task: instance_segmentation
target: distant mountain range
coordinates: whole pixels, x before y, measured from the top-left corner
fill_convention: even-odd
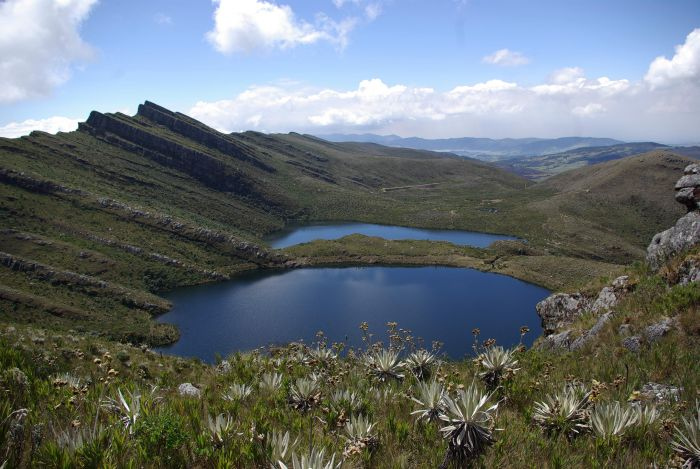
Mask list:
[[[563,152],[586,147],[597,147],[615,145],[625,142],[607,138],[577,137],[566,137],[553,139],[533,138],[506,139],[472,138],[425,139],[416,137],[404,138],[394,135],[383,136],[374,134],[329,134],[318,136],[331,142],[356,142],[375,143],[387,146],[446,152],[487,161],[499,161],[507,159],[530,156],[537,156]]]
[[[333,134],[319,137],[332,142],[369,142],[392,147],[401,147],[452,153],[464,157],[474,158],[491,162],[502,168],[533,180],[541,180],[568,170],[598,163],[610,161],[655,150],[666,150],[695,159],[700,159],[700,146],[670,146],[652,142],[633,142],[629,143],[607,138],[577,137],[567,137],[552,139],[528,138],[514,139],[460,138],[441,139],[403,138],[395,135],[383,136],[372,134]]]
[[[655,150],[663,150],[670,151],[676,154],[696,159],[700,158],[700,147],[674,147],[652,142],[639,142],[635,143],[624,143],[610,146],[581,148],[553,154],[510,159],[497,162],[494,164],[515,173],[536,180],[540,180],[569,170],[637,155]]]

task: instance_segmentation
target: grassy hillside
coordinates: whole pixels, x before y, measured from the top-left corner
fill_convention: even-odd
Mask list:
[[[499,166],[534,180],[541,180],[573,169],[619,159],[656,150],[664,150],[692,158],[698,158],[700,154],[700,147],[672,147],[652,142],[636,142],[632,143],[621,143],[613,145],[580,148],[554,153],[517,158],[497,163]]]
[[[557,289],[611,271],[641,256],[649,234],[671,224],[680,208],[666,209],[667,192],[686,160],[667,154],[651,154],[615,171],[628,176],[628,182],[611,180],[607,167],[538,184],[485,163],[434,152],[384,147],[365,143],[333,143],[300,134],[269,135],[253,132],[224,135],[188,117],[146,101],[135,115],[92,113],[76,132],[53,135],[38,132],[18,139],[0,139],[0,319],[89,332],[113,339],[160,344],[177,339],[177,331],[166,325],[155,325],[150,319],[170,306],[156,294],[173,287],[226,279],[245,270],[349,261],[347,252],[357,253],[350,262],[458,265],[505,273]],[[484,251],[427,245],[407,257],[400,242],[385,249],[373,242],[340,241],[318,249],[271,251],[261,237],[292,222],[350,220],[435,228],[464,229],[517,235],[527,240],[528,248],[495,246]]]
[[[553,177],[533,187],[533,191],[551,191],[557,194],[532,204],[532,208],[550,213],[558,213],[560,218],[577,220],[581,223],[598,227],[603,238],[607,240],[610,233],[623,238],[633,245],[646,247],[653,234],[659,231],[661,227],[670,226],[686,211],[670,197],[669,189],[673,187],[678,176],[691,160],[668,151],[662,150],[569,171]],[[657,188],[666,188],[665,196],[660,196]],[[620,245],[617,249],[626,249]]]
[[[170,307],[157,293],[176,286],[223,280],[245,270],[331,264],[457,265],[508,274],[555,289],[578,288],[593,294],[641,255],[652,233],[669,227],[683,211],[670,190],[689,159],[663,150],[578,169],[535,183],[490,165],[446,155],[365,144],[337,144],[302,135],[221,134],[187,117],[146,102],[135,116],[93,113],[77,132],[0,140],[0,467],[265,467],[316,450],[348,467],[434,467],[466,456],[475,467],[669,467],[688,457],[673,447],[691,434],[699,385],[698,284],[676,285],[683,259],[676,259],[655,275],[638,263],[626,269],[630,285],[611,318],[582,348],[570,351],[512,349],[507,367],[495,372],[486,354],[501,353],[485,336],[464,344],[465,354],[479,353],[478,360],[442,361],[425,351],[420,369],[411,332],[389,323],[391,344],[373,344],[369,330],[363,348],[349,351],[341,344],[326,344],[322,334],[311,349],[297,344],[234,355],[217,367],[154,353],[148,347],[177,340],[178,330],[150,319]],[[497,242],[486,250],[422,241],[389,241],[361,236],[314,242],[278,251],[267,248],[261,237],[290,222],[348,220],[510,233],[528,240]],[[474,452],[450,444],[449,418],[458,426],[470,402],[465,389],[485,398],[484,445]],[[559,393],[579,401],[570,419],[546,415],[546,399]],[[623,345],[630,333],[640,336],[661,320],[674,324],[659,340],[640,339],[638,352]],[[599,318],[589,312],[569,326],[573,335],[584,335]],[[644,391],[652,382],[674,387],[675,395],[661,399]],[[629,423],[614,431],[605,423],[616,415]],[[697,263],[698,252],[691,251],[686,259]],[[421,388],[432,381],[432,393]]]
[[[289,220],[351,219],[428,225],[432,220],[414,216],[417,210],[383,188],[428,183],[469,187],[474,191],[507,191],[527,185],[526,181],[489,166],[425,152],[395,150],[376,146],[336,145],[297,135],[269,136],[252,133],[225,135],[181,115],[147,102],[136,116],[93,113],[77,132],[52,135],[36,132],[28,137],[0,141],[0,202],[2,266],[0,270],[0,316],[5,319],[45,323],[53,327],[93,331],[109,337],[157,344],[174,340],[177,332],[165,326],[155,326],[149,319],[169,306],[151,293],[181,285],[221,280],[246,269],[284,267],[288,259],[284,254],[270,252],[260,240],[261,236],[284,226]]]
[[[367,339],[363,346],[350,352],[340,344],[326,344],[322,334],[310,348],[299,344],[231,356],[214,368],[198,362],[159,355],[145,348],[42,327],[0,324],[0,435],[0,464],[15,467],[270,467],[280,460],[292,467],[293,457],[323,451],[324,464],[332,458],[344,468],[389,468],[444,467],[579,468],[680,467],[689,455],[683,452],[685,437],[696,443],[699,426],[696,398],[700,392],[700,331],[698,327],[698,284],[682,285],[668,284],[680,258],[665,269],[665,276],[652,274],[639,265],[628,270],[630,288],[596,338],[577,351],[510,349],[504,368],[497,372],[487,357],[501,352],[475,330],[473,343],[465,340],[463,351],[480,355],[459,361],[442,361],[429,351],[422,351],[421,367],[410,332],[388,323],[391,343],[372,344],[371,331],[360,325]],[[642,344],[637,352],[626,349],[622,340],[668,318],[676,325],[662,337]],[[484,445],[459,447],[451,437],[451,424],[467,422],[480,428],[474,437]],[[585,314],[571,328],[586,331],[597,318]],[[556,400],[573,402],[573,411],[559,413]],[[472,404],[483,413],[470,420]]]

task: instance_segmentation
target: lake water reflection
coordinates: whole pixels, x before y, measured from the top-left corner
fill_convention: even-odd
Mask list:
[[[391,240],[402,240],[407,239],[420,240],[447,241],[455,244],[479,247],[486,247],[496,240],[510,240],[518,239],[510,236],[455,230],[432,230],[406,227],[359,223],[325,223],[288,228],[272,235],[265,240],[274,248],[282,248],[318,239],[337,239],[352,234],[360,234],[379,237]]]
[[[182,332],[180,341],[160,351],[183,356],[196,357],[211,363],[216,354],[226,355],[238,350],[243,351],[274,343],[286,343],[301,339],[308,343],[313,342],[317,331],[323,330],[330,342],[343,341],[355,347],[362,345],[359,324],[365,320],[377,339],[385,339],[386,322],[395,321],[401,328],[410,329],[415,337],[421,337],[428,348],[434,340],[444,342],[443,351],[453,358],[460,358],[471,352],[472,328],[480,327],[482,339],[495,338],[499,344],[510,346],[518,343],[520,326],[528,326],[532,332],[525,338],[527,346],[541,331],[534,305],[549,294],[546,289],[506,276],[469,269],[442,267],[350,267],[346,268],[306,268],[297,270],[256,272],[222,283],[182,288],[165,295],[175,306],[158,320],[176,324]]]

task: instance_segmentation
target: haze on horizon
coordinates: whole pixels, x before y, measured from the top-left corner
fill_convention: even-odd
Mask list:
[[[369,133],[430,138],[469,137],[501,138],[587,136],[684,144],[700,142],[700,3],[694,0],[654,1],[584,1],[452,0],[216,0],[198,3],[185,0],[122,1],[74,0],[6,0],[0,6],[0,136],[16,137],[35,129],[48,131],[71,130],[93,110],[134,113],[139,102],[149,100],[190,115],[222,131],[302,132],[320,135],[335,133]]]

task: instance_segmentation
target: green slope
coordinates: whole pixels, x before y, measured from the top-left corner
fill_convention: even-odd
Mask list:
[[[606,146],[577,148],[562,152],[511,159],[499,162],[498,165],[513,172],[535,180],[541,180],[573,169],[619,159],[657,150],[670,151],[691,158],[698,158],[700,154],[700,147],[672,147],[652,142],[633,142],[631,143],[622,143]]]
[[[301,134],[269,135],[253,132],[224,135],[188,117],[146,101],[135,116],[92,113],[76,132],[53,135],[37,132],[18,139],[0,139],[0,319],[36,322],[60,328],[79,328],[122,340],[162,343],[175,339],[177,332],[166,326],[155,326],[150,317],[169,307],[154,294],[176,286],[221,280],[245,270],[345,261],[352,251],[360,261],[469,266],[513,275],[556,289],[582,278],[600,275],[641,256],[649,234],[669,225],[679,209],[666,207],[667,193],[685,159],[666,154],[656,154],[566,176],[538,184],[485,163],[427,151],[399,149],[360,143],[333,143]],[[291,222],[349,220],[424,227],[462,229],[513,234],[527,239],[529,247],[502,245],[487,250],[459,249],[436,245],[422,247],[406,256],[408,247],[399,242],[383,247],[371,241],[353,239],[301,250],[271,251],[261,237]]]
[[[191,119],[146,102],[135,117],[93,112],[77,132],[52,135],[36,132],[26,138],[0,140],[0,251],[6,255],[0,275],[3,292],[0,314],[7,318],[41,322],[59,327],[80,327],[116,338],[161,343],[173,339],[175,332],[166,328],[154,329],[149,316],[167,308],[151,309],[128,299],[180,285],[219,280],[246,269],[285,267],[287,256],[269,251],[259,237],[284,226],[288,220],[352,219],[430,224],[430,220],[412,216],[417,210],[381,188],[438,182],[449,188],[470,179],[479,189],[506,190],[528,184],[521,179],[488,166],[419,152],[337,146],[299,135],[271,136],[249,133],[226,136]],[[107,295],[98,282],[107,282],[122,294]],[[88,276],[91,286],[80,285],[80,275]],[[76,314],[50,314],[65,310]]]

